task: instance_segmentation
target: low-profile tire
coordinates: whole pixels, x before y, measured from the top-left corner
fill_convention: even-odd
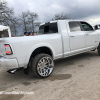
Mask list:
[[[100,57],[100,43],[97,49],[99,55]]]
[[[37,77],[44,78],[45,78],[51,75],[52,71],[53,73],[54,65],[53,59],[50,55],[46,54],[39,54],[35,56],[32,60],[32,67],[31,65],[32,69],[33,75]]]

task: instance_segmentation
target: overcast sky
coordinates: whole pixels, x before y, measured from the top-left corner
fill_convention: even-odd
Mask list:
[[[8,2],[9,7],[13,7],[15,11],[16,16],[18,14],[19,14],[24,11],[29,10],[34,12],[38,14],[39,15],[39,19],[37,19],[41,22],[45,22],[49,21],[53,18],[55,14],[65,12],[63,13],[67,13],[71,15],[71,19],[79,19],[87,21],[91,24],[93,25],[98,24],[100,24],[100,0],[7,0]]]

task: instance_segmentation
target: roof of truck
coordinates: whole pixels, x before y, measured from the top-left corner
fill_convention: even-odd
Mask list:
[[[75,20],[71,19],[67,19],[65,20],[56,20],[48,22],[46,23],[53,23],[59,21],[68,21],[66,22],[73,21],[82,21],[84,20]],[[42,25],[47,24],[45,23],[41,23],[43,24],[39,24]],[[86,21],[84,21],[84,22],[85,22]]]
[[[2,31],[8,29],[10,27],[6,26],[0,25],[0,31]]]

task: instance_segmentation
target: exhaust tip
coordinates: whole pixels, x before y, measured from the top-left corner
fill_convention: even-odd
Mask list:
[[[20,70],[21,69],[23,68],[19,68],[17,69],[11,69],[7,71],[8,73],[15,74],[15,72]]]

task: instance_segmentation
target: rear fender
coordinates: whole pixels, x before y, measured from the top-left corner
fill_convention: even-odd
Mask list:
[[[45,43],[41,43],[39,44],[38,44],[32,47],[27,54],[25,61],[25,65],[29,65],[28,64],[28,63],[32,53],[38,48],[41,47],[46,47],[50,49],[52,53],[53,57],[53,60],[55,56],[55,52],[53,48],[50,44]],[[26,67],[27,67],[27,66],[26,66]]]

